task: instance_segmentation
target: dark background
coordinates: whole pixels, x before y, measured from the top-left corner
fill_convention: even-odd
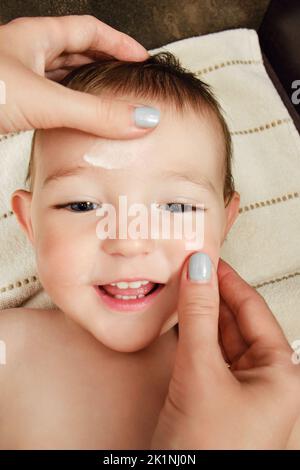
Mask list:
[[[55,16],[73,14],[91,14],[113,27],[126,33],[133,37],[147,49],[152,49],[174,41],[192,36],[239,27],[258,28],[262,20],[270,0],[31,0],[27,1],[19,0],[0,0],[0,22],[5,23],[18,16]]]

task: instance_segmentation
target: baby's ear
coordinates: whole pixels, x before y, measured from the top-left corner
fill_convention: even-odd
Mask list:
[[[229,232],[237,217],[239,213],[240,201],[240,195],[239,193],[235,191],[230,201],[225,209],[226,219],[226,223],[223,235],[222,243],[222,245],[225,238]]]
[[[12,193],[11,199],[11,205],[12,209],[15,214],[20,225],[22,229],[26,234],[33,246],[34,244],[34,239],[32,227],[31,222],[31,213],[30,208],[31,210],[32,193],[25,190],[17,190]]]

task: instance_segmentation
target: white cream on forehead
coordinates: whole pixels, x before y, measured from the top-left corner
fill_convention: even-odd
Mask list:
[[[140,159],[149,145],[149,141],[145,143],[145,139],[141,138],[137,139],[117,140],[99,139],[93,144],[89,150],[87,150],[83,156],[84,160],[91,165],[104,168],[105,169],[120,169],[129,167],[137,161],[140,156]]]

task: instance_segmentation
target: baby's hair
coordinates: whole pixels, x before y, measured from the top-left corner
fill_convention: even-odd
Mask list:
[[[134,103],[134,98],[152,100],[163,103],[173,108],[178,115],[192,110],[200,116],[204,116],[206,111],[208,118],[214,116],[219,124],[223,142],[224,154],[222,173],[223,177],[223,195],[226,206],[230,201],[235,190],[231,169],[232,155],[232,145],[230,133],[222,113],[222,109],[208,84],[197,78],[196,74],[189,71],[182,67],[178,59],[169,50],[154,54],[144,61],[122,61],[114,58],[104,59],[80,66],[73,70],[59,82],[69,88],[99,96],[103,93],[108,93],[115,97],[122,97],[122,95],[131,95]],[[32,146],[26,182],[29,182],[29,190],[33,190],[34,170],[34,162],[33,153],[36,131],[35,131],[32,142]]]

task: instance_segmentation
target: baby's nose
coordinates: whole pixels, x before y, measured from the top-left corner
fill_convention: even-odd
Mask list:
[[[127,257],[131,257],[135,256],[144,255],[151,253],[154,249],[155,245],[155,240],[151,239],[111,239],[107,238],[106,240],[103,240],[102,248],[107,254],[114,255],[119,255]]]

